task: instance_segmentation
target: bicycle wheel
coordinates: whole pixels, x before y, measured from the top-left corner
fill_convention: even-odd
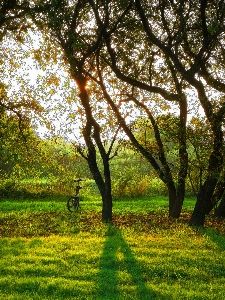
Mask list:
[[[72,196],[74,197],[70,197],[67,202],[67,207],[70,212],[73,212],[78,210],[79,206],[79,197],[77,196]]]

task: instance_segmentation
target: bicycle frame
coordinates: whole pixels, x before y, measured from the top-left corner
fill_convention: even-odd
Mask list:
[[[77,183],[76,187],[76,191],[75,195],[70,197],[67,202],[67,207],[70,212],[77,211],[80,206],[80,203],[79,192],[82,187],[81,185],[80,187],[80,182],[84,180],[80,179],[75,180],[73,181]]]
[[[82,189],[82,186],[80,186],[80,182],[84,180],[81,179],[77,179],[79,180],[75,180],[73,181],[77,183],[76,188],[76,192],[75,196],[78,196],[80,189]]]

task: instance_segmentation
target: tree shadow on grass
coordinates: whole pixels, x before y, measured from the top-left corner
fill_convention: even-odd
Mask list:
[[[201,231],[203,231],[203,233],[207,235],[211,240],[212,241],[218,245],[222,250],[225,250],[225,236],[217,231],[216,229],[210,228],[205,229],[205,228]]]
[[[106,234],[107,238],[105,242],[102,255],[100,261],[100,271],[98,277],[98,284],[97,299],[105,299],[109,300],[116,299],[136,299],[145,300],[154,299],[158,298],[155,292],[147,287],[146,280],[143,275],[139,266],[138,262],[135,257],[126,241],[124,239],[121,232],[117,227],[109,226]]]

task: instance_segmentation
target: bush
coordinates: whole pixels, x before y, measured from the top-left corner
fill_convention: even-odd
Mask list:
[[[123,176],[113,182],[112,187],[113,196],[116,198],[124,197],[135,197],[147,195],[166,195],[168,194],[166,186],[165,186],[161,180],[155,178],[151,178],[153,177],[149,175],[143,175],[136,173],[129,173],[123,172]]]
[[[0,185],[0,196],[3,198],[20,198],[24,199],[31,198],[41,198],[50,196],[54,193],[53,192],[52,188],[48,185],[48,186],[42,184],[34,179],[33,180],[17,181],[13,179],[8,179],[3,181],[2,181]]]

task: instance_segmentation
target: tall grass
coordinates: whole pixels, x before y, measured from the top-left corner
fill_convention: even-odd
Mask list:
[[[59,201],[25,201],[21,202],[13,201],[0,201],[0,299],[12,300],[83,299],[105,299],[109,300],[126,299],[170,299],[225,299],[225,237],[223,229],[225,224],[222,220],[214,224],[210,217],[206,223],[206,228],[199,229],[189,227],[186,221],[189,206],[193,205],[193,201],[186,201],[186,207],[181,219],[176,221],[168,218],[163,198],[131,200],[123,200],[114,202],[114,225],[106,225],[101,223],[101,200],[84,199],[81,210],[76,214],[71,214],[66,211],[65,201],[62,197]]]

